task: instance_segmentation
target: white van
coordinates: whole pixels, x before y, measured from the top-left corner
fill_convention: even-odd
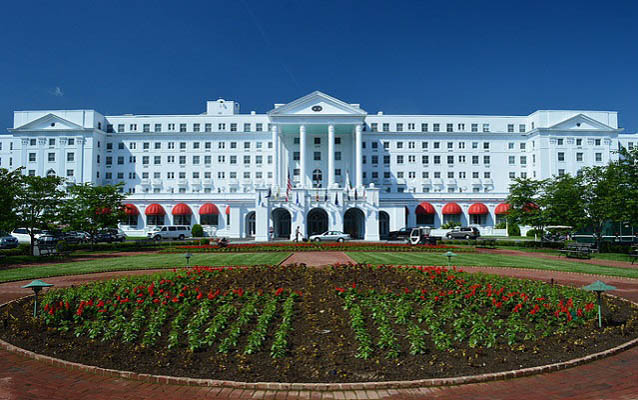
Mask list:
[[[192,237],[191,227],[179,225],[180,226],[159,226],[154,228],[147,233],[147,237],[151,239],[157,240],[168,239],[177,239],[181,240]]]

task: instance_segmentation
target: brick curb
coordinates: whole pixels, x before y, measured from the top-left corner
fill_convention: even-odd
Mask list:
[[[52,366],[73,370],[81,371],[103,376],[108,376],[152,383],[219,388],[250,390],[296,391],[342,391],[396,389],[410,389],[430,387],[450,386],[503,380],[558,371],[570,368],[611,356],[638,345],[638,338],[610,349],[583,357],[563,362],[515,370],[458,377],[425,379],[409,381],[362,382],[352,383],[293,383],[271,382],[244,382],[157,375],[103,368],[63,360],[39,354],[13,345],[0,339],[0,348],[27,358],[36,360]],[[5,307],[29,297],[25,296],[0,305],[0,310]],[[629,300],[623,299],[623,300],[638,306]]]

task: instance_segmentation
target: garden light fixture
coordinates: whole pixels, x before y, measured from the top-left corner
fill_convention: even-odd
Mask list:
[[[593,291],[597,293],[598,302],[598,316],[599,328],[602,328],[602,320],[601,311],[602,301],[601,296],[602,292],[607,291],[615,290],[616,287],[608,285],[598,279],[597,281],[587,286],[583,287],[583,289],[589,291]]]
[[[452,252],[453,251],[449,251],[444,254],[442,254],[448,258],[448,267],[450,266],[452,257],[454,257],[458,255]]]
[[[189,265],[189,261],[192,256],[193,255],[189,252],[188,252],[184,254],[185,260],[186,258],[186,263],[187,267]]]
[[[50,287],[55,285],[47,283],[46,283],[40,280],[35,280],[30,283],[26,285],[22,286],[22,288],[31,288],[34,292],[35,299],[34,302],[34,310],[33,315],[35,318],[37,314],[38,298],[38,293],[45,287]]]

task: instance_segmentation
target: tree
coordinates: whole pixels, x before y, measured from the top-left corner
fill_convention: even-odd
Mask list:
[[[547,224],[547,214],[545,209],[546,201],[546,187],[549,180],[537,180],[526,178],[516,178],[510,188],[510,192],[506,200],[510,207],[508,214],[508,223],[531,226],[538,230],[542,230]]]
[[[545,213],[548,225],[565,225],[577,228],[581,228],[585,226],[587,217],[584,208],[584,202],[583,193],[585,188],[582,183],[583,177],[574,177],[568,174],[556,176],[549,180],[545,186]]]
[[[16,204],[16,196],[21,187],[22,181],[22,170],[21,168],[11,171],[0,167],[0,186],[3,190],[0,190],[0,203],[2,206],[0,209],[0,230],[5,231],[10,231],[16,227],[16,214],[15,210]]]
[[[15,218],[16,224],[29,230],[31,247],[31,254],[33,254],[33,249],[35,241],[35,229],[45,229],[59,222],[59,212],[65,193],[59,187],[65,180],[60,177],[54,177],[26,176],[22,175],[20,178],[20,184],[15,193]]]
[[[74,184],[68,188],[68,196],[62,211],[62,220],[73,229],[87,232],[94,236],[99,231],[105,228],[114,227],[125,218],[125,212],[122,202],[125,198],[125,195],[119,191],[123,184],[99,186],[94,186],[90,183]]]
[[[608,166],[590,167],[583,169],[582,183],[583,193],[583,208],[585,215],[585,225],[592,227],[599,249],[604,224],[609,220],[616,221],[617,213],[616,209],[621,205],[617,203],[616,192],[619,187],[621,176],[617,168],[612,165]]]
[[[615,178],[617,186],[610,195],[612,197],[615,204],[612,212],[613,220],[617,222],[628,222],[634,226],[638,226],[638,147],[631,150],[621,149],[619,152],[619,159],[609,165],[609,176]]]

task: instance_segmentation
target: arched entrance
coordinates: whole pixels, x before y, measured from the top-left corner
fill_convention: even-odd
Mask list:
[[[314,208],[308,213],[306,226],[307,228],[307,233],[308,237],[316,234],[320,234],[328,230],[328,215],[326,211],[320,208]]]
[[[255,236],[256,224],[256,214],[253,210],[253,212],[249,212],[246,216],[246,227],[245,225],[246,232],[246,236],[249,237],[253,237]]]
[[[385,238],[388,236],[389,232],[389,226],[390,220],[389,215],[387,212],[381,211],[379,213],[379,234],[380,238]]]
[[[349,208],[344,215],[344,232],[349,234],[354,239],[363,239],[365,234],[365,217],[364,212],[357,208]]]
[[[273,231],[273,238],[284,238],[289,239],[291,232],[291,215],[289,211],[283,208],[278,208],[272,211]]]

